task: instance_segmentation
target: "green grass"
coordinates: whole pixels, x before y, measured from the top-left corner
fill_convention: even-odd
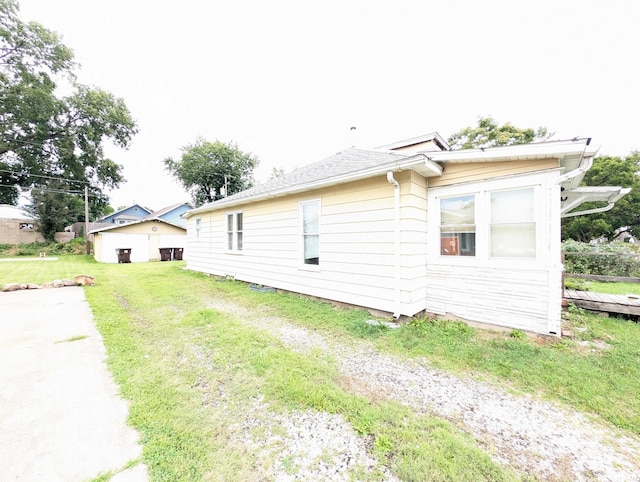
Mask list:
[[[616,295],[625,295],[629,294],[640,295],[640,283],[614,282],[609,282],[591,281],[581,280],[580,287],[574,289],[579,289],[587,291],[609,294]]]
[[[469,438],[441,420],[419,414],[397,404],[380,402],[350,393],[341,382],[332,360],[320,351],[292,352],[265,330],[250,329],[234,317],[211,308],[213,301],[228,301],[288,319],[297,324],[343,340],[368,339],[381,350],[407,357],[427,358],[433,366],[497,381],[505,387],[555,400],[598,415],[636,436],[640,430],[640,325],[625,320],[602,318],[573,309],[568,315],[579,340],[564,340],[510,336],[477,330],[460,323],[421,319],[394,330],[364,323],[371,315],[361,310],[336,309],[332,305],[293,295],[252,292],[244,283],[218,280],[182,269],[183,262],[101,265],[84,256],[63,256],[56,262],[7,262],[0,264],[0,282],[41,282],[83,274],[94,276],[97,285],[84,289],[107,348],[109,365],[130,405],[130,423],[142,433],[143,456],[153,480],[251,480],[266,462],[237,439],[238,428],[260,393],[274,411],[313,409],[342,415],[359,434],[374,436],[373,453],[403,480],[512,480],[514,475],[495,465]],[[295,460],[281,460],[284,466],[295,472]],[[375,475],[354,474],[360,481]]]

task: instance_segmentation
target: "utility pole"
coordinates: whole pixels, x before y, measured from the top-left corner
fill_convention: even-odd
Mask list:
[[[88,197],[88,186],[85,185],[84,191],[85,211],[85,228],[84,233],[85,231],[86,250],[86,254],[89,255],[91,254],[91,244],[89,240],[89,220]]]

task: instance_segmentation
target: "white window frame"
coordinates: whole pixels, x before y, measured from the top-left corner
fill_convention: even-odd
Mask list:
[[[195,221],[195,238],[198,239],[200,238],[201,230],[201,225],[202,219],[200,218],[196,218]]]
[[[504,179],[489,180],[482,182],[432,188],[428,191],[428,251],[429,264],[440,265],[488,267],[513,267],[515,262],[521,268],[539,269],[543,264],[546,258],[543,248],[546,225],[542,222],[546,204],[543,198],[543,189],[546,185],[545,178],[540,175],[534,176],[528,175]],[[492,192],[533,188],[534,204],[534,219],[536,234],[535,248],[536,254],[535,258],[513,257],[490,257],[490,197]],[[441,254],[440,207],[440,199],[475,194],[476,256],[449,256]]]
[[[311,271],[320,271],[321,261],[321,234],[322,204],[320,198],[307,200],[299,202],[299,251],[298,258],[299,269]],[[318,214],[318,231],[315,233],[304,233],[304,206],[312,204],[317,204]],[[318,236],[318,250],[319,260],[318,264],[305,264],[305,236],[311,236]]]
[[[244,246],[244,214],[242,210],[238,211],[226,212],[224,218],[224,223],[225,235],[224,239],[226,251],[232,253],[242,253]],[[231,229],[229,229],[229,219],[231,219]],[[238,222],[239,218],[243,219],[241,223]],[[240,223],[241,225],[239,230],[238,226]]]

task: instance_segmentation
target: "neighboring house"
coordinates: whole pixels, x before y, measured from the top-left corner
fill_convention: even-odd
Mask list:
[[[153,212],[143,219],[160,219],[181,226],[186,227],[186,219],[182,218],[182,214],[194,208],[189,202],[183,202],[163,208],[163,209]]]
[[[350,148],[327,159],[302,168],[272,182],[258,186],[187,212],[187,268],[386,312],[396,317],[432,313],[473,322],[560,336],[562,291],[561,217],[581,214],[575,210],[586,201],[605,201],[604,211],[629,190],[616,187],[577,187],[598,151],[590,145],[590,138],[481,149],[451,151],[439,134],[431,134],[369,150]]]
[[[94,230],[89,233],[93,235],[94,258],[99,262],[110,263],[119,263],[118,250],[128,249],[130,262],[138,262],[159,261],[161,257],[161,249],[170,248],[177,248],[184,251],[186,243],[186,232],[185,228],[160,219],[146,219]]]
[[[44,242],[45,238],[37,229],[37,221],[26,211],[18,207],[5,204],[0,204],[0,244],[27,244],[37,242]]]
[[[125,208],[96,220],[97,223],[107,223],[120,225],[139,220],[147,216],[152,213],[152,211],[138,204],[133,205]]]

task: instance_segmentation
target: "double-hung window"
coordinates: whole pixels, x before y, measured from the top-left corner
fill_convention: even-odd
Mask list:
[[[302,256],[303,265],[320,265],[320,200],[313,200],[300,203],[301,234]]]
[[[195,236],[196,238],[200,238],[201,226],[201,218],[196,218],[195,221]]]
[[[243,247],[243,213],[241,212],[226,213],[226,231],[227,235],[226,242],[227,251],[242,251]]]
[[[497,258],[536,258],[536,227],[534,213],[534,188],[529,188],[504,191],[489,192],[490,200],[490,256]]]

